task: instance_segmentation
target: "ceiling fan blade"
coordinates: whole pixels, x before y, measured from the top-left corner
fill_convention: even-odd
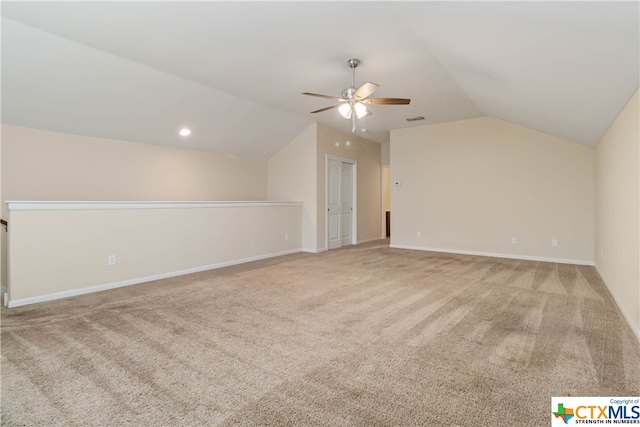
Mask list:
[[[337,105],[334,105],[317,110],[310,112],[313,113],[317,113],[325,111],[336,108],[340,107],[340,104],[335,104]]]
[[[374,83],[368,82],[367,82],[357,89],[353,96],[353,98],[359,101],[363,100],[372,94],[378,87],[380,86]]]
[[[318,97],[344,102],[348,100],[345,100],[345,99],[327,95],[312,93],[311,93],[306,92],[301,94],[305,95]]]
[[[410,103],[410,99],[398,98],[369,98],[359,101],[365,104],[378,105],[405,105]]]

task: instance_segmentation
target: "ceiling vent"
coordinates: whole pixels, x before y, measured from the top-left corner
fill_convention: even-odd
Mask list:
[[[420,121],[426,119],[422,116],[415,116],[417,117],[407,118],[406,117],[406,121],[411,122],[416,121]]]

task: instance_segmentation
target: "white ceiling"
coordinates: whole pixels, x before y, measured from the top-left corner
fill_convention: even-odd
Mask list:
[[[351,82],[346,60],[355,57],[362,59],[356,75],[356,86],[370,80],[381,85],[375,96],[412,98],[409,106],[372,106],[373,115],[360,120],[358,128],[366,128],[365,137],[381,142],[389,141],[389,129],[459,120],[487,115],[591,146],[595,145],[639,85],[639,2],[2,2],[2,123],[215,152],[236,156],[268,159],[315,120],[349,132],[351,125],[334,110],[316,114],[308,112],[330,105],[332,101],[300,95],[306,91],[338,96]],[[188,139],[180,138],[176,132],[185,125],[194,131]],[[404,119],[421,114],[426,121],[410,123]]]

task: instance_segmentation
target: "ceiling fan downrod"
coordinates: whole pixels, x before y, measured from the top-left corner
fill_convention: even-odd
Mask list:
[[[355,89],[355,68],[359,65],[360,61],[359,59],[349,59],[347,62],[352,71],[351,88]]]
[[[359,59],[354,58],[347,61],[347,62],[352,71],[351,82],[351,87],[346,90],[347,98],[351,108],[352,129],[352,133],[355,133],[356,125],[356,118],[355,103],[353,99],[353,95],[356,91],[355,84],[355,70],[359,63]]]

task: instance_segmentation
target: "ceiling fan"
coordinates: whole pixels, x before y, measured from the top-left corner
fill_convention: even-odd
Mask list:
[[[360,59],[350,59],[346,62],[352,70],[351,86],[341,92],[341,97],[336,97],[327,95],[305,92],[302,94],[306,95],[330,99],[338,102],[338,104],[328,107],[313,111],[310,113],[317,113],[337,108],[342,116],[346,119],[352,119],[352,132],[355,132],[356,126],[356,118],[362,118],[371,114],[366,105],[405,105],[410,103],[410,99],[400,98],[368,98],[380,86],[374,83],[368,82],[356,89],[355,86],[355,69],[360,63]]]

